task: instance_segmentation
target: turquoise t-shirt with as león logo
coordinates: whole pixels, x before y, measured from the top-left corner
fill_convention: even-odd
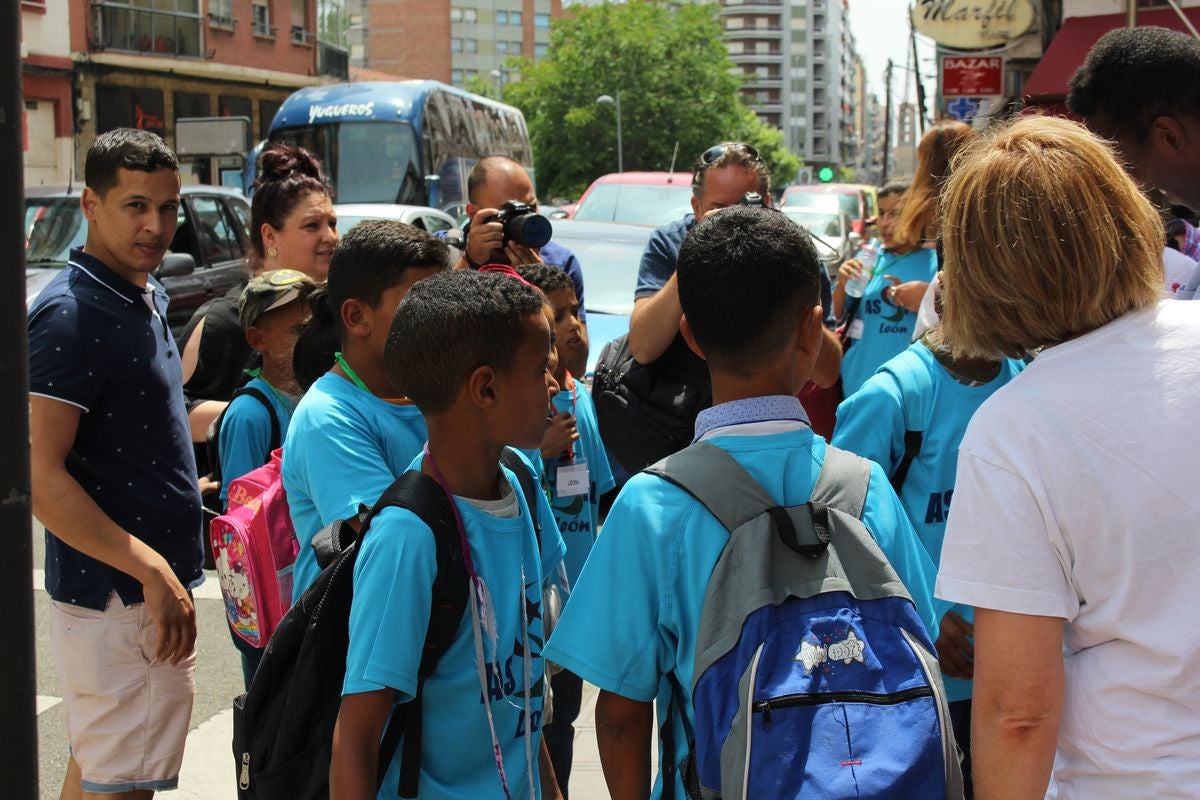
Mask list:
[[[920,249],[901,255],[887,252],[880,257],[870,281],[847,328],[847,336],[854,341],[842,358],[841,373],[844,397],[849,397],[884,363],[911,345],[917,315],[894,304],[886,295],[893,282],[884,278],[885,274],[893,276],[903,283],[911,281],[931,281],[936,272],[936,252],[931,249]]]

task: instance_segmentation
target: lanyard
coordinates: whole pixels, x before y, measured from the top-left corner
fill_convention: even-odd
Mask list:
[[[344,358],[340,351],[334,354],[336,362],[349,379],[358,387],[366,392],[371,393],[371,391],[365,384]]]
[[[294,412],[294,406],[296,401],[288,397],[281,392],[262,376],[262,368],[255,368],[243,371],[252,378],[256,378],[260,380],[265,384],[280,403],[290,413]]]
[[[578,384],[569,371],[565,371],[565,384],[571,393],[572,409],[572,417],[578,426],[577,407],[577,399],[578,395],[577,390]],[[574,462],[574,454],[573,450],[574,440],[567,444],[566,454],[569,462]]]

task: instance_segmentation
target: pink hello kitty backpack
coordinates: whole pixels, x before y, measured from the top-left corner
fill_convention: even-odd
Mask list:
[[[266,464],[231,482],[228,493],[228,510],[210,523],[210,542],[230,624],[239,637],[256,648],[264,647],[291,604],[293,572],[298,546],[281,477],[282,449],[276,449]]]

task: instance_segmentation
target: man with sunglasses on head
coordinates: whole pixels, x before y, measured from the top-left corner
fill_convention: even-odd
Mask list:
[[[692,211],[681,219],[661,226],[652,233],[640,264],[628,342],[631,356],[641,364],[653,363],[666,353],[679,336],[679,324],[683,314],[675,274],[679,250],[686,236],[698,222],[725,208],[740,205],[747,194],[758,194],[765,205],[771,205],[769,167],[754,147],[739,142],[723,142],[704,151],[697,160],[693,175]],[[826,316],[826,329],[822,347],[811,378],[820,387],[827,388],[836,382],[840,367],[841,349],[833,328],[831,285],[826,271],[821,269],[821,300]]]

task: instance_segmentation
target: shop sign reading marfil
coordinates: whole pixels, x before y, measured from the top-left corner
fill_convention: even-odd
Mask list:
[[[953,48],[976,49],[996,46],[1018,37],[1031,29],[1037,18],[1036,0],[917,0],[912,7],[912,21],[915,29],[931,38],[940,45]]]
[[[942,93],[943,97],[974,97],[1003,95],[1004,59],[998,56],[982,57],[945,56],[941,57]]]

